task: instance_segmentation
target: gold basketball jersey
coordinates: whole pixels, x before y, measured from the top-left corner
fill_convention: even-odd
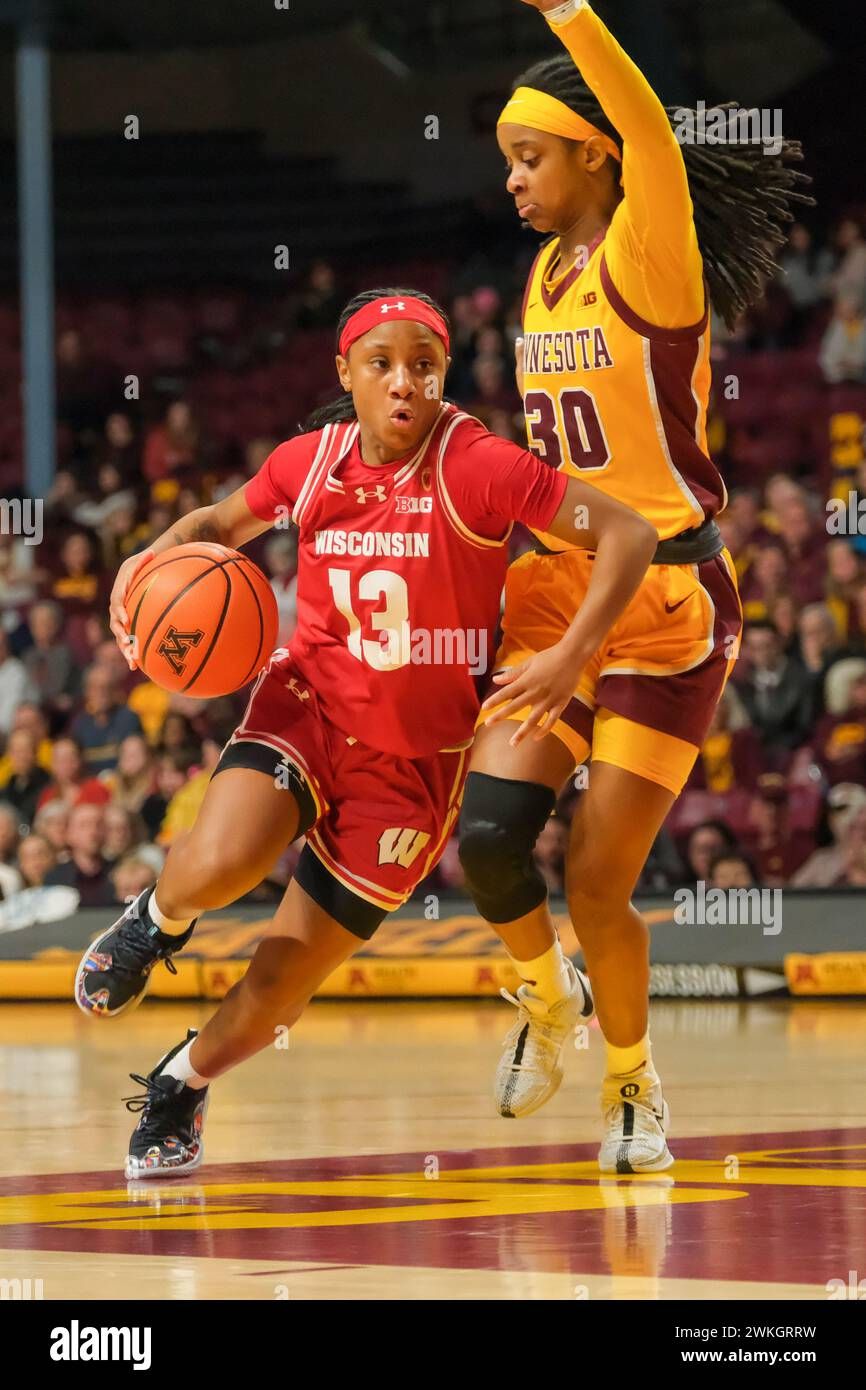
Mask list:
[[[557,237],[542,248],[530,274],[524,309],[524,404],[529,447],[550,464],[609,493],[648,518],[663,539],[699,525],[724,506],[724,485],[707,452],[706,417],[710,378],[707,312],[699,323],[676,329],[655,327],[633,312],[613,285],[605,260],[604,239],[589,249],[587,265],[576,264],[556,277]],[[563,550],[562,542],[547,534],[539,537],[550,549]]]

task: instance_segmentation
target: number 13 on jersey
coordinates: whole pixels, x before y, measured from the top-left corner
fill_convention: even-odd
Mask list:
[[[369,629],[380,635],[375,640],[363,637],[361,621],[354,610],[351,589],[351,572],[347,569],[330,567],[327,572],[336,607],[348,624],[347,648],[357,660],[366,661],[375,671],[384,672],[395,670],[409,663],[411,652],[408,585],[402,576],[390,570],[376,569],[368,571],[361,576],[358,583],[358,599],[365,602],[384,600],[384,606],[368,614]]]

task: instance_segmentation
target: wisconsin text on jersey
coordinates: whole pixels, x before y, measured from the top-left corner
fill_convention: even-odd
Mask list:
[[[324,554],[403,557],[412,558],[429,558],[430,534],[405,532],[349,531],[336,529],[315,532],[315,554]]]
[[[582,370],[586,371],[613,367],[615,363],[600,325],[585,328],[525,333],[524,346],[524,371],[539,374]]]

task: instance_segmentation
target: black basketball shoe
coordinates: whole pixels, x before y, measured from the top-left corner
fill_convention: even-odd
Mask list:
[[[131,903],[118,921],[94,940],[84,954],[76,972],[74,992],[75,1001],[83,1013],[99,1017],[114,1017],[135,1007],[143,998],[149,984],[152,968],[157,961],[164,960],[171,974],[178,973],[170,957],[189,941],[196,924],[195,919],[185,932],[177,936],[166,935],[155,926],[146,912],[145,903],[153,889],[147,888]]]
[[[202,1134],[208,1099],[208,1087],[194,1089],[177,1079],[163,1074],[166,1064],[197,1035],[197,1030],[189,1030],[186,1038],[167,1053],[148,1076],[130,1074],[132,1080],[145,1087],[145,1094],[124,1099],[127,1109],[133,1112],[141,1111],[141,1117],[131,1137],[125,1165],[126,1179],[156,1178],[189,1172],[200,1165],[203,1155]]]

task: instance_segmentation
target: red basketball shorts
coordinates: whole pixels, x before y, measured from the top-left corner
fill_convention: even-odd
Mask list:
[[[321,888],[311,894],[323,907],[356,934],[368,936],[385,914],[401,906],[437,863],[457,818],[472,747],[411,759],[373,749],[339,730],[323,713],[314,688],[302,679],[284,658],[265,669],[254,686],[244,718],[223,753],[220,767],[247,766],[281,775],[299,776],[311,799],[305,850],[296,877],[309,892],[311,883],[323,883],[323,869],[330,880],[378,911],[356,914],[353,926],[334,907],[344,896]],[[309,864],[310,852],[319,866]]]

